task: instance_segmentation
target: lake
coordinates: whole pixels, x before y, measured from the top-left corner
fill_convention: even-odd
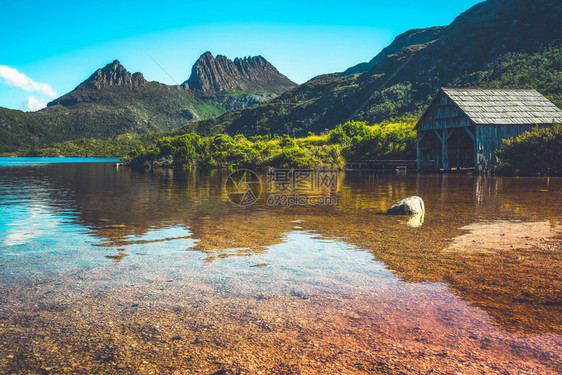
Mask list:
[[[320,195],[322,204],[285,205],[268,200],[267,174],[258,172],[261,196],[252,204],[234,204],[227,188],[230,171],[135,170],[114,167],[115,160],[0,158],[0,373],[249,374],[301,374],[444,373],[480,374],[495,373],[558,373],[562,363],[562,179],[423,174],[385,174],[373,172],[338,172],[329,191],[304,191],[303,196]],[[423,197],[427,211],[423,217],[390,216],[381,214],[399,199],[414,195]]]

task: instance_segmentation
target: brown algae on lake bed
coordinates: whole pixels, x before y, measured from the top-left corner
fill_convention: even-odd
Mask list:
[[[455,176],[381,176],[372,174],[344,177],[336,207],[267,207],[259,202],[248,208],[233,207],[221,196],[221,175],[134,174],[128,170],[96,170],[76,178],[74,169],[57,171],[51,176],[48,169],[39,170],[41,179],[54,183],[48,204],[75,213],[76,234],[69,225],[53,226],[57,242],[51,255],[41,241],[51,244],[56,239],[47,233],[21,245],[5,247],[3,266],[0,270],[0,373],[214,374],[292,374],[451,373],[474,374],[501,373],[556,373],[562,366],[561,257],[560,238],[558,232],[540,233],[535,229],[558,228],[561,223],[561,179],[491,179]],[[448,248],[465,240],[473,229],[493,223],[523,224],[514,231],[531,245],[508,247],[489,246],[485,252]],[[379,215],[394,202],[410,194],[424,197],[427,211],[420,227],[405,226],[403,218]],[[58,198],[57,190],[81,192]],[[492,230],[492,237],[506,237]]]
[[[276,251],[282,260],[264,268],[253,268],[242,258],[224,258],[202,273],[196,267],[185,270],[177,264],[182,255],[159,261],[156,268],[139,256],[133,264],[118,263],[110,272],[102,267],[59,278],[57,284],[37,282],[12,287],[6,295],[13,296],[7,301],[15,310],[2,322],[2,352],[11,353],[0,361],[2,369],[18,373],[23,369],[85,373],[203,373],[252,374],[260,372],[278,374],[321,373],[398,373],[402,372],[479,373],[510,372],[555,373],[562,360],[560,350],[561,338],[556,335],[522,336],[498,330],[487,314],[456,297],[444,283],[402,283],[377,265],[364,266],[366,259],[361,252],[343,262],[342,268],[318,272],[298,267],[300,248],[296,243],[306,241],[312,260],[334,261],[341,254],[334,243],[330,254],[324,256],[322,248],[331,241],[311,240],[307,233],[298,233],[286,242],[296,251],[282,247],[268,249],[272,257]],[[234,270],[247,276],[242,280],[233,276]]]
[[[496,220],[492,221],[475,222],[460,229],[469,231],[469,233],[451,239],[451,243],[442,251],[446,252],[450,251],[473,252],[494,252],[518,249],[528,249],[540,247],[544,245],[548,247],[546,240],[562,234],[562,226],[553,224],[547,221],[543,222],[526,222],[516,221]]]
[[[145,261],[146,257],[137,257],[132,264],[120,263],[110,269],[99,267],[57,279],[55,284],[46,280],[11,287],[5,295],[12,297],[2,302],[12,306],[12,312],[1,321],[3,336],[2,351],[10,354],[0,361],[1,368],[18,373],[22,369],[51,369],[52,373],[197,373],[212,374],[222,370],[228,374],[279,373],[418,373],[433,370],[439,373],[498,373],[514,371],[536,373],[555,373],[562,360],[560,335],[521,336],[500,330],[486,313],[456,297],[444,283],[402,283],[356,249],[314,233],[300,230],[288,236],[281,245],[274,245],[250,259],[222,257],[206,269],[194,264],[190,269],[181,261],[185,253]],[[309,262],[319,264],[320,259],[332,267],[317,270],[302,266],[302,254],[306,249]],[[268,267],[252,267],[254,259],[273,259]],[[335,262],[340,256],[342,265],[336,267]],[[351,259],[343,251],[351,251]]]

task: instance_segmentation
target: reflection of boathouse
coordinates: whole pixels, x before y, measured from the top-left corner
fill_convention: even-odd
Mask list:
[[[496,166],[495,150],[501,146],[503,139],[514,137],[537,126],[542,127],[548,126],[555,122],[562,122],[562,111],[551,102],[535,90],[485,89],[458,89],[442,88],[416,124],[417,136],[417,155],[418,169],[428,169],[432,164],[437,168],[445,170],[475,167],[476,171],[491,170]]]

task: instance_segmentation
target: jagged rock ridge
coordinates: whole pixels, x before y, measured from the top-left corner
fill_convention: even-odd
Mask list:
[[[114,60],[112,63],[108,64],[103,68],[99,69],[91,75],[88,79],[78,86],[78,88],[92,88],[99,89],[116,86],[120,86],[132,88],[146,85],[147,82],[141,73],[139,72],[132,74],[125,69],[118,60]]]
[[[140,72],[135,73],[131,73],[116,59],[104,67],[98,69],[87,79],[70,92],[54,100],[47,104],[49,108],[57,105],[70,106],[80,103],[99,101],[103,91],[115,88],[135,89],[144,87],[150,84],[159,85],[158,83],[148,82]]]
[[[237,58],[233,61],[222,55],[213,56],[210,52],[205,52],[193,66],[190,78],[181,85],[167,85],[156,82],[148,82],[141,73],[130,73],[117,59],[97,70],[87,79],[70,92],[48,103],[48,107],[61,105],[66,107],[91,102],[99,102],[107,99],[107,92],[116,89],[124,89],[141,90],[146,87],[171,90],[183,92],[185,96],[194,97],[210,93],[217,94],[243,93],[234,97],[227,95],[218,99],[218,104],[226,109],[240,109],[259,104],[276,96],[297,85],[283,75],[262,56]],[[119,104],[119,97],[111,96],[112,104]]]
[[[233,61],[222,55],[213,56],[210,52],[205,52],[197,61],[192,68],[191,76],[183,85],[193,91],[207,93],[219,93],[237,91],[255,91],[279,94],[297,85],[282,74],[262,56],[237,58]]]

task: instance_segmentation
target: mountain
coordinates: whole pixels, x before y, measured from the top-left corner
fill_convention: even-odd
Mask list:
[[[562,2],[553,0],[489,0],[476,5],[460,15],[449,26],[409,31],[401,35],[370,62],[358,65],[341,74],[323,75],[290,90],[277,98],[250,109],[229,112],[216,118],[189,124],[183,131],[196,131],[202,134],[225,132],[232,134],[279,134],[302,135],[309,131],[320,132],[352,119],[375,123],[394,117],[417,117],[440,87],[478,87],[535,88],[559,105],[562,104],[562,25]]]
[[[141,73],[130,73],[117,59],[102,68],[98,69],[87,79],[70,92],[54,100],[47,104],[48,110],[57,110],[62,108],[56,106],[68,108],[79,105],[86,105],[95,103],[106,105],[119,105],[123,101],[127,101],[129,98],[121,98],[115,93],[132,94],[142,92],[148,89],[169,88],[174,86],[169,86],[155,82],[148,82]]]
[[[83,138],[97,138],[106,139],[119,134],[174,130],[192,121],[213,117],[232,109],[238,109],[256,105],[275,97],[286,89],[296,85],[281,74],[262,56],[231,60],[219,55],[215,60],[209,52],[201,56],[193,66],[191,77],[183,85],[168,85],[157,82],[147,81],[141,73],[131,73],[117,60],[95,71],[92,75],[70,92],[50,102],[45,109],[35,112],[24,112],[0,107],[0,152],[10,151],[24,147],[28,148],[68,140]]]
[[[422,45],[438,38],[441,32],[446,27],[429,27],[431,28],[409,30],[398,36],[395,39],[390,45],[386,47],[369,62],[361,63],[352,67],[347,69],[342,75],[347,75],[367,72],[367,71],[390,55],[395,54],[399,52],[406,47],[414,45]]]
[[[193,66],[190,78],[182,86],[187,87],[192,91],[203,93],[219,93],[240,91],[247,92],[258,92],[280,94],[296,85],[290,80],[285,76],[279,73],[277,69],[261,56],[241,58],[237,58],[233,61],[220,54],[215,58],[210,52],[206,52],[197,61]]]

